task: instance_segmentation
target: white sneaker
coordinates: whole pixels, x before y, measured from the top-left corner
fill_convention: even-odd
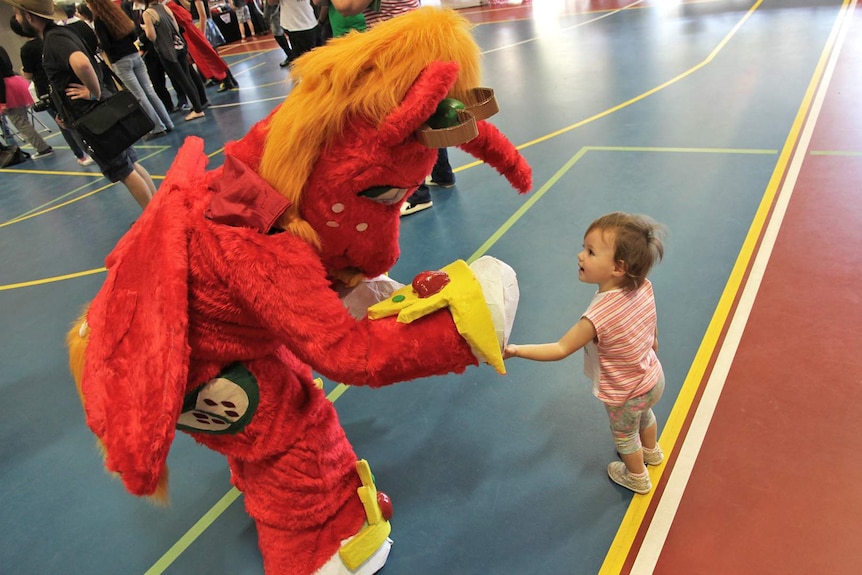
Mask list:
[[[612,481],[636,493],[642,494],[646,494],[650,492],[652,487],[648,472],[641,476],[637,476],[630,473],[623,462],[617,461],[609,464],[607,469],[608,475]]]
[[[400,215],[403,216],[409,215],[433,207],[433,202],[429,200],[429,201],[422,203],[411,203],[409,199],[403,203],[400,208]]]
[[[82,157],[77,159],[78,164],[82,166],[88,166],[94,163],[94,160],[90,157],[86,155]]]
[[[645,447],[642,448],[643,454],[643,459],[645,464],[655,466],[661,464],[663,460],[663,453],[659,445],[658,444],[651,450]]]

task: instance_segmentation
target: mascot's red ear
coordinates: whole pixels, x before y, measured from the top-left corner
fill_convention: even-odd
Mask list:
[[[435,112],[440,101],[445,98],[457,80],[459,67],[456,62],[433,62],[424,69],[406,95],[400,106],[388,115],[379,130],[381,142],[386,146],[393,147],[403,142],[413,135]]]

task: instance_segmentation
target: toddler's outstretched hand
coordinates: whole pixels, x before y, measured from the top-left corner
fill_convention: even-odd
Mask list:
[[[503,358],[504,360],[512,357],[516,357],[518,348],[516,344],[509,344],[504,347],[503,353]]]

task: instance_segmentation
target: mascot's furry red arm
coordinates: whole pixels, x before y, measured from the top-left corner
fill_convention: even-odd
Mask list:
[[[330,403],[312,381],[312,370],[346,384],[378,386],[430,375],[458,372],[483,360],[502,370],[500,314],[486,304],[499,281],[488,284],[461,261],[429,277],[434,287],[407,286],[357,320],[345,308],[335,287],[351,286],[388,271],[398,258],[399,206],[431,170],[437,153],[416,135],[446,97],[467,102],[467,124],[478,84],[478,49],[469,34],[469,24],[452,11],[424,8],[379,25],[371,31],[338,39],[296,61],[293,72],[296,85],[284,103],[241,140],[227,145],[224,166],[207,173],[202,141],[189,137],[150,206],[107,258],[107,281],[69,335],[70,359],[89,425],[104,447],[107,469],[120,475],[130,493],[164,497],[167,479],[166,458],[177,427],[227,457],[235,486],[244,493],[247,510],[255,519],[266,572],[272,575],[375,573],[389,553],[388,503],[374,486],[366,463],[358,462]],[[511,144],[490,124],[480,118],[463,148],[498,169],[522,193],[531,186],[530,169]]]

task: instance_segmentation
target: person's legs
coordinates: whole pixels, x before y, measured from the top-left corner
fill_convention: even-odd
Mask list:
[[[152,197],[152,193],[146,179],[139,173],[133,169],[129,174],[120,180],[140,206],[145,209]]]
[[[439,148],[437,160],[431,172],[430,181],[431,184],[446,188],[454,186],[455,182],[455,177],[448,159],[448,152],[446,148]]]
[[[658,464],[661,460],[661,453],[656,442],[657,425],[651,407],[656,404],[663,392],[664,380],[662,376],[656,385],[647,393],[631,399],[621,406],[605,406],[608,414],[613,435],[622,462],[613,462],[608,465],[608,474],[612,481],[637,493],[648,493],[652,486],[645,464],[642,436],[654,446],[649,451],[652,457],[658,456]]]
[[[167,130],[173,129],[174,125],[166,108],[155,92],[149,81],[144,63],[142,59],[138,54],[133,54],[133,61],[132,70],[147,99]]]
[[[203,113],[200,100],[197,92],[192,83],[192,79],[188,77],[187,62],[183,56],[182,60],[185,66],[181,65],[179,60],[180,54],[178,53],[178,62],[163,61],[163,65],[175,88],[181,88],[186,98],[190,101],[192,108],[192,113],[186,116],[186,119],[193,115],[200,118]]]
[[[209,104],[208,97],[206,93],[206,88],[204,79],[199,69],[190,62],[188,62],[188,71],[198,95],[202,108],[206,108]]]
[[[147,170],[139,163],[135,161],[134,166],[134,171],[140,175],[146,183],[150,193],[150,198],[156,192],[156,188],[151,176]]]
[[[318,27],[316,26],[310,30],[296,31],[285,31],[289,41],[291,49],[291,60],[295,59],[307,52],[316,47],[318,34]]]
[[[416,190],[401,206],[400,211],[401,216],[409,215],[432,207],[434,205],[432,204],[429,187],[423,183]]]
[[[137,99],[144,112],[150,119],[154,125],[152,133],[164,133],[167,127],[163,122],[159,115],[153,107],[139,80],[138,76],[134,70],[135,60],[141,61],[137,54],[132,54],[118,60],[112,64],[114,71],[123,83],[126,89],[130,91]]]
[[[113,158],[107,160],[97,155],[93,154],[93,160],[98,164],[103,175],[111,182],[121,182],[127,189],[138,204],[143,208],[148,204],[152,197],[155,186],[150,176],[144,168],[138,164],[138,157],[133,147],[130,147]]]
[[[5,114],[16,128],[23,139],[33,146],[37,153],[37,156],[43,156],[47,155],[51,152],[52,148],[38,133],[35,129],[28,116],[28,107],[17,107],[15,108],[7,108]]]
[[[168,112],[173,111],[175,107],[166,85],[166,74],[161,61],[153,48],[150,51],[144,54],[143,59],[147,70],[147,74],[152,84],[153,89]]]

